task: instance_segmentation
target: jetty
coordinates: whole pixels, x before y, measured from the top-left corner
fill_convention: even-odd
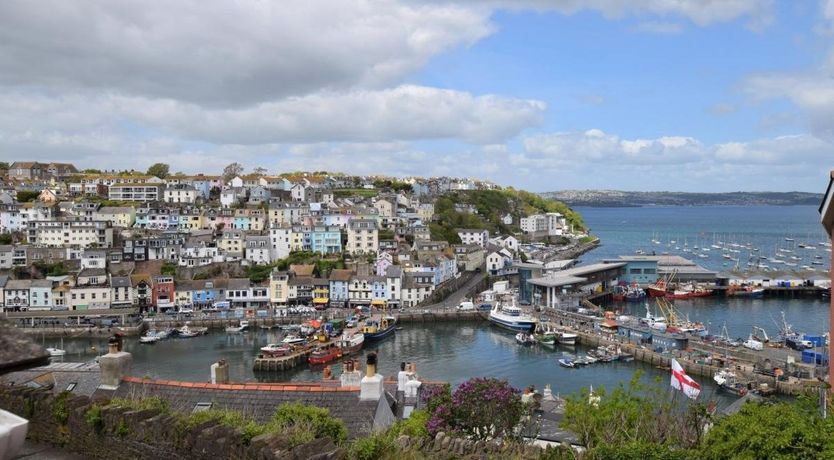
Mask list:
[[[262,354],[255,358],[253,369],[255,371],[283,371],[291,369],[301,364],[306,363],[309,356],[319,346],[324,346],[333,342],[329,341],[324,343],[315,342],[306,344],[298,350],[286,355],[280,356],[267,356]]]

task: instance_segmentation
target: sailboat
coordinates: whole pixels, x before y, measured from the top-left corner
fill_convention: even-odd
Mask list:
[[[64,356],[66,353],[63,343],[63,336],[61,339],[61,343],[60,348],[47,347],[46,350],[49,353],[50,357],[55,357]]]

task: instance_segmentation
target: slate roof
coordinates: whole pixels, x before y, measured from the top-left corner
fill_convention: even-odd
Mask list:
[[[130,278],[126,276],[115,276],[111,278],[111,287],[115,288],[126,287],[131,287],[132,285]]]
[[[198,402],[213,402],[213,408],[224,408],[236,410],[253,417],[256,421],[265,422],[270,420],[278,406],[285,403],[298,402],[328,409],[332,415],[342,420],[345,424],[351,438],[371,433],[379,401],[360,401],[358,387],[344,387],[324,385],[320,383],[268,384],[260,383],[234,384],[217,384],[147,380],[131,377],[126,377],[115,392],[97,391],[96,397],[100,396],[129,398],[158,396],[168,401],[172,410],[191,413]]]
[[[21,371],[13,372],[0,376],[0,384],[13,385],[24,385],[36,388],[46,388],[57,394],[68,389],[71,384],[75,384],[71,392],[78,395],[90,396],[95,392],[101,381],[101,372],[98,364],[94,362],[90,363],[80,363],[60,362],[50,364]]]
[[[347,269],[333,269],[330,274],[330,280],[335,281],[342,281],[346,282],[350,280],[350,279],[353,274],[353,270]]]

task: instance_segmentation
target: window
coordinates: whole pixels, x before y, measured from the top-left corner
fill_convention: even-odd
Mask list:
[[[656,269],[647,268],[642,272],[645,274],[656,274]]]
[[[633,268],[629,270],[630,275],[631,274],[643,274],[642,269],[637,268]]]

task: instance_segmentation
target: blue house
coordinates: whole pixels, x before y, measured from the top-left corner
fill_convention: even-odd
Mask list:
[[[654,284],[658,278],[658,261],[656,257],[644,256],[631,256],[625,257],[621,256],[620,258],[608,262],[626,263],[621,276],[620,280],[629,284],[634,283],[643,285],[648,284]]]

